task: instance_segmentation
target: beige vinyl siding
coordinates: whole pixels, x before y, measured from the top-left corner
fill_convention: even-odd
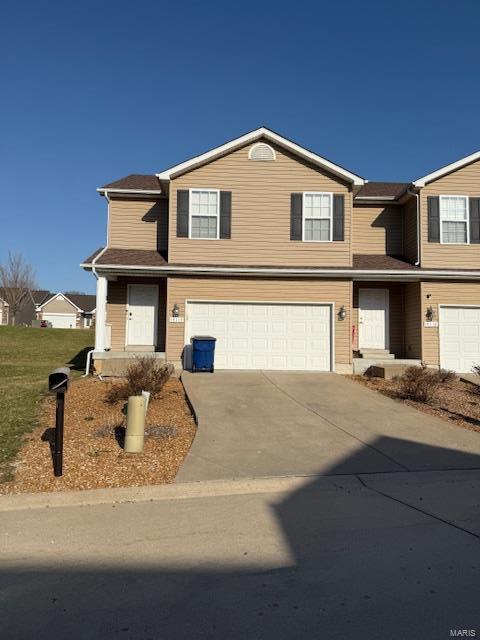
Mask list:
[[[42,308],[40,312],[47,313],[77,313],[77,308],[69,302],[62,298],[58,301],[56,298],[46,303]]]
[[[124,277],[117,280],[108,282],[107,305],[107,323],[111,325],[111,347],[113,351],[124,351],[126,340],[127,287],[128,284],[159,284],[158,311],[157,349],[160,351],[165,351],[166,293],[166,279],[140,278],[128,278]]]
[[[395,205],[386,206],[375,205],[353,204],[352,246],[354,254],[362,254],[403,255],[403,247],[402,230],[403,224],[403,210],[401,206]]]
[[[480,305],[480,282],[476,283],[460,282],[421,282],[421,289],[422,319],[422,346],[423,350],[422,359],[429,365],[439,366],[440,362],[439,349],[439,327],[425,327],[424,323],[426,311],[429,306],[433,307],[435,314],[435,320],[439,321],[439,305],[446,304],[462,306],[475,305]],[[430,295],[429,299],[426,295]]]
[[[350,318],[352,283],[346,280],[278,279],[212,278],[170,277],[168,281],[167,310],[172,308],[175,303],[180,306],[180,316],[185,317],[185,300],[265,302],[335,302],[334,334],[335,338],[335,361],[338,365],[351,363]],[[167,323],[167,359],[175,363],[181,360],[185,336],[185,323]],[[342,304],[348,312],[345,321],[338,320],[337,313]]]
[[[480,244],[466,245],[452,245],[428,242],[428,221],[427,196],[450,195],[460,195],[480,197],[480,161],[478,161],[451,173],[425,186],[420,193],[421,200],[422,240],[422,267],[480,269]]]
[[[170,188],[169,262],[184,264],[200,263],[204,264],[286,266],[349,266],[351,262],[350,234],[352,207],[352,194],[345,182],[300,160],[276,146],[276,160],[263,162],[248,160],[250,144],[223,157],[172,180]],[[198,240],[176,237],[177,189],[208,188],[232,191],[231,240]],[[345,195],[345,242],[312,242],[290,241],[290,204],[291,192],[324,191]]]
[[[418,260],[417,224],[417,197],[411,197],[405,204],[403,207],[403,256],[413,263]]]
[[[405,345],[404,352],[405,357],[410,358],[420,359],[422,352],[421,338],[422,324],[421,302],[420,283],[406,283],[404,286],[404,318],[405,336],[404,341]]]
[[[108,241],[109,246],[113,248],[132,249],[141,249],[166,251],[168,242],[168,200],[164,199],[155,200],[135,199],[130,198],[126,199],[112,198],[109,205],[109,218]]]
[[[403,291],[403,284],[389,284],[377,282],[362,282],[353,284],[353,304],[352,313],[353,341],[352,348],[356,350],[359,348],[359,289],[388,289],[389,293],[389,349],[397,357],[402,357],[404,354],[404,314]]]

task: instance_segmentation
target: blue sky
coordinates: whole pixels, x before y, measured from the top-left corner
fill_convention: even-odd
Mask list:
[[[372,180],[411,180],[480,148],[480,41],[479,37],[480,1],[444,0],[341,2],[298,1],[182,2],[103,0],[10,2],[3,3],[0,30],[0,190],[0,262],[8,250],[21,251],[35,268],[39,285],[52,290],[73,289],[94,292],[94,278],[79,268],[80,261],[105,241],[106,207],[94,188],[130,173],[153,173],[263,124]]]

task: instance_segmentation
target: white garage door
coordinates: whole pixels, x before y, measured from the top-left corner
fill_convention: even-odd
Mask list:
[[[187,327],[186,336],[188,345],[194,335],[210,335],[216,338],[215,365],[217,369],[252,369],[329,371],[331,367],[331,306],[323,304],[287,304],[192,302],[187,305]]]
[[[463,373],[471,371],[473,366],[480,363],[480,308],[468,307],[440,307],[439,315],[440,325],[440,361],[443,368]]]
[[[59,314],[53,313],[49,314],[45,312],[42,316],[43,320],[50,322],[53,328],[76,328],[76,314]]]

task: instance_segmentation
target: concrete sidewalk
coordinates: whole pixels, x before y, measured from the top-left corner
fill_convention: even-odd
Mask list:
[[[480,435],[423,413],[372,391],[344,377],[329,373],[249,372],[222,371],[211,374],[183,373],[182,380],[198,419],[198,431],[192,447],[177,476],[177,482],[291,475],[342,474],[431,469],[480,468]]]

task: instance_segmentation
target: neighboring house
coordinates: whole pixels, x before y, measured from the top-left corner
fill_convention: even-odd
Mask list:
[[[0,325],[8,325],[9,315],[9,306],[7,302],[1,298],[0,299]]]
[[[96,297],[94,295],[78,294],[68,294],[60,293],[52,294],[37,307],[37,319],[47,321],[52,328],[89,328],[94,325]]]
[[[49,291],[45,290],[31,290],[25,292],[21,306],[17,312],[15,318],[15,326],[30,326],[36,318],[36,309],[45,299],[51,295]],[[0,289],[0,324],[8,324],[10,319],[10,312],[8,304],[1,297],[4,290]]]
[[[263,127],[155,175],[132,175],[98,189],[108,203],[107,246],[86,259],[82,266],[97,277],[97,321],[94,359],[98,370],[109,353],[155,351],[178,365],[188,352],[191,336],[208,333],[217,338],[216,367],[232,369],[281,369],[350,372],[359,355],[380,360],[388,351],[397,358],[468,372],[480,359],[480,151],[410,183],[371,182]]]

